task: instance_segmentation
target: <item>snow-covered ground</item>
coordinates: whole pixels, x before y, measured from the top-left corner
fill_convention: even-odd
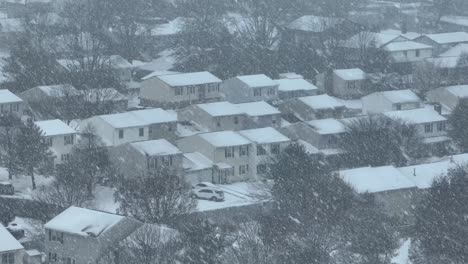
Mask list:
[[[24,175],[15,175],[11,181],[8,178],[8,173],[6,168],[0,167],[0,182],[11,182],[15,189],[15,195],[18,196],[29,199],[31,199],[34,193],[37,189],[33,191],[32,186],[31,177]],[[49,184],[53,181],[53,177],[47,177],[40,175],[35,175],[36,184],[38,189],[42,186]]]
[[[398,250],[397,249],[396,256],[392,259],[392,263],[395,264],[411,264],[411,262],[409,258],[409,250],[411,246],[411,239],[407,239],[406,241],[405,239]]]

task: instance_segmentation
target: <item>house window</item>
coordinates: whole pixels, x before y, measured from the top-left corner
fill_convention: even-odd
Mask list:
[[[262,94],[261,88],[258,88],[254,89],[254,96],[261,96]]]
[[[195,88],[194,86],[191,86],[187,87],[187,93],[190,94],[195,94],[196,89]]]
[[[1,255],[2,256],[1,260],[2,258],[2,264],[15,264],[15,253],[6,253]]]
[[[229,158],[234,157],[234,147],[226,147],[225,150],[225,158]]]
[[[274,95],[275,95],[275,89],[268,89],[268,95],[271,95],[269,96]]]
[[[157,168],[157,158],[155,157],[151,158],[149,158],[148,161],[148,167],[149,169],[153,169]]]
[[[175,95],[178,96],[183,95],[183,87],[175,87],[174,89],[175,91]]]
[[[402,109],[402,105],[401,104],[397,104],[395,105],[396,109],[397,111],[398,109],[398,111]]]
[[[272,144],[271,147],[271,153],[274,154],[279,154],[280,152],[280,145],[278,144]]]
[[[266,174],[267,170],[267,165],[265,164],[261,164],[257,165],[257,174],[262,175]]]
[[[67,161],[70,157],[70,155],[68,154],[62,154],[61,157],[61,161]]]
[[[53,144],[53,138],[51,137],[47,137],[49,138],[45,138],[45,143],[46,141],[47,146],[51,147]]]
[[[124,130],[120,129],[122,130],[119,130],[119,139],[123,139],[124,137]]]
[[[63,234],[62,232],[52,231],[54,230],[49,230],[49,241],[53,241],[62,243],[63,245]]]
[[[149,137],[151,137],[153,131],[151,126],[149,126],[148,131]]]
[[[440,131],[445,131],[446,129],[446,124],[445,122],[441,122],[437,124],[437,130]]]
[[[249,146],[240,146],[239,149],[239,156],[249,156]]]
[[[240,165],[239,168],[239,175],[244,175],[248,173],[249,169],[249,165]]]
[[[64,144],[67,145],[73,145],[73,140],[74,136],[72,135],[68,135],[64,136]]]
[[[216,125],[217,127],[221,127],[221,123],[219,118],[217,118],[216,121]]]
[[[235,116],[234,119],[234,124],[238,124],[239,123],[239,119],[238,116]]]
[[[433,131],[433,124],[426,124],[425,127],[425,133],[432,133]]]
[[[350,81],[347,83],[348,89],[356,89],[356,85],[357,86],[355,81]]]
[[[403,51],[405,57],[409,56],[408,55],[408,51]]]
[[[143,137],[144,135],[144,128],[139,128],[139,137]]]
[[[49,252],[48,255],[49,262],[57,262],[57,255],[58,254],[54,253]]]
[[[415,56],[418,57],[420,56],[420,50],[416,50],[415,52]]]
[[[259,145],[257,147],[257,156],[266,155],[266,151],[265,148]]]

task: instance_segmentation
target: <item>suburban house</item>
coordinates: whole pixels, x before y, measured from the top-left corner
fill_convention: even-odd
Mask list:
[[[24,100],[28,102],[29,104],[34,103],[38,103],[43,102],[49,100],[57,101],[66,102],[67,99],[73,99],[78,98],[83,96],[81,92],[71,85],[69,84],[64,84],[60,85],[38,86],[32,88],[25,91],[21,93],[20,97]]]
[[[201,182],[216,182],[215,175],[217,172],[217,168],[225,168],[229,169],[232,167],[228,165],[220,163],[216,164],[211,160],[202,154],[198,152],[192,152],[188,153],[183,153],[183,167],[185,171],[185,180],[193,186],[194,185]]]
[[[183,157],[181,151],[175,146],[163,138],[157,140],[142,141],[123,144],[110,149],[110,158],[122,174],[126,177],[135,177],[153,175],[159,176],[158,173],[166,173],[177,176],[182,178],[184,170],[182,165]]]
[[[407,110],[419,108],[421,107],[421,100],[415,93],[410,90],[395,90],[389,91],[377,92],[370,94],[361,98],[362,103],[363,111],[369,114],[388,112],[389,111]]]
[[[0,225],[0,263],[4,264],[23,264],[23,258],[25,254],[24,248],[6,228],[1,224]]]
[[[0,115],[6,114],[10,113],[15,114],[20,116],[24,113],[25,107],[23,100],[8,90],[0,90]]]
[[[313,96],[301,97],[285,101],[279,104],[279,108],[283,115],[286,115],[293,119],[292,116],[299,120],[306,121],[315,119],[332,118],[343,118],[346,109],[344,104],[338,100],[326,94]]]
[[[54,120],[36,121],[35,124],[43,133],[43,137],[52,152],[54,156],[53,165],[55,166],[64,162],[69,158],[73,148],[77,141],[77,136],[78,132],[63,122],[57,119]]]
[[[468,100],[468,85],[458,85],[456,86],[442,87],[426,92],[426,99],[430,102],[435,103],[440,105],[441,114],[448,114],[452,112],[458,104],[459,104],[460,100]]]
[[[257,101],[268,101],[266,102],[274,101],[278,99],[278,83],[273,80],[267,76],[263,74],[258,74],[256,75],[251,75],[239,76],[226,80],[222,84],[222,91],[225,96],[227,101],[234,103],[241,103]]]
[[[178,112],[178,117],[180,121],[192,122],[210,131],[239,130],[252,128],[269,127],[267,126],[279,127],[281,124],[281,114],[279,110],[265,102],[261,101],[248,103],[235,104],[225,101],[221,102],[209,103],[203,104],[191,105],[183,109]]]
[[[331,88],[332,94],[338,97],[348,99],[359,98],[366,93],[362,90],[365,88],[365,84],[367,77],[365,72],[358,68],[351,69],[338,69],[333,71]]]
[[[286,78],[280,79],[275,80],[278,84],[278,99],[285,100],[298,97],[317,95],[318,89],[316,86],[302,78]]]
[[[142,223],[136,220],[124,216],[72,206],[67,209],[55,217],[44,225],[45,231],[45,250],[47,254],[48,263],[71,263],[80,264],[95,263],[106,254],[115,245],[123,240],[140,227]]]
[[[89,107],[99,108],[99,110],[102,114],[106,114],[114,112],[122,112],[128,110],[128,98],[113,88],[101,88],[97,89],[88,89],[83,91],[84,101],[87,104],[89,104]]]
[[[389,53],[392,62],[400,64],[403,63],[413,63],[420,62],[428,58],[431,58],[433,53],[433,47],[429,45],[413,41],[408,40],[406,41],[398,41],[389,43],[382,48]]]
[[[376,201],[382,205],[386,213],[401,217],[410,223],[414,220],[412,216],[416,203],[418,200],[418,189],[415,183],[403,174],[396,168],[392,166],[384,166],[380,167],[365,167],[339,171],[339,176],[347,183],[352,186],[357,193],[363,195],[368,193],[374,195]]]
[[[252,167],[251,168],[253,177],[257,180],[261,179],[261,177],[267,175],[268,164],[273,163],[278,156],[291,142],[289,138],[282,134],[277,130],[271,127],[264,127],[266,128],[261,128],[246,130],[239,131],[239,134],[250,140],[253,144],[252,146],[253,150],[251,156],[250,154]]]
[[[424,35],[415,39],[416,42],[422,43],[433,47],[433,54],[438,55],[457,45],[461,43],[468,43],[468,33],[464,32],[449,32],[451,33],[446,33],[430,34]]]
[[[427,150],[428,151],[421,151],[421,155],[429,155],[433,151],[436,156],[438,151],[442,151],[451,140],[447,135],[447,119],[431,108],[420,108],[416,109],[385,112],[383,115],[393,120],[398,120],[410,125],[415,126],[418,137],[420,137]]]
[[[229,183],[243,181],[254,180],[251,168],[252,167],[250,155],[252,155],[252,143],[246,138],[234,131],[219,131],[217,132],[211,132],[193,135],[178,140],[178,146],[181,151],[186,152],[199,152],[218,165],[219,163],[229,165],[227,166],[217,167],[213,178],[215,183]]]
[[[172,141],[176,138],[175,133],[177,126],[177,115],[158,108],[153,109],[138,110],[121,113],[95,116],[82,121],[81,127],[92,126],[95,131],[102,139],[105,144],[109,147],[131,142],[143,141],[163,138]]]
[[[181,107],[197,103],[203,103],[217,101],[221,98],[220,85],[222,81],[211,73],[205,71],[205,72],[182,73],[163,75],[156,75],[145,78],[141,83],[140,99],[142,104],[147,105]]]

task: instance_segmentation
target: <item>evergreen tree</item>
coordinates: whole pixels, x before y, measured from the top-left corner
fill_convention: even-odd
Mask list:
[[[459,147],[464,152],[468,151],[468,117],[467,119],[468,113],[468,100],[461,100],[457,106],[452,113],[449,119],[449,124],[450,124],[448,133]]]
[[[13,114],[7,114],[5,115],[0,115],[0,160],[6,167],[11,181],[14,172],[18,170],[18,158],[15,143],[16,145],[15,139],[16,135],[21,124],[21,120]]]
[[[34,174],[37,169],[44,165],[48,162],[50,162],[53,157],[48,145],[45,141],[43,137],[43,133],[40,128],[35,125],[32,119],[28,119],[25,124],[20,126],[18,135],[17,135],[15,143],[17,148],[16,151],[19,163],[20,168],[25,172],[31,177],[32,185],[32,190],[36,189],[35,175]]]

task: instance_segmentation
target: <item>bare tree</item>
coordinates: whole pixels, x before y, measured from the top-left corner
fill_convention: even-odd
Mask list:
[[[443,84],[443,79],[437,66],[429,62],[422,62],[416,66],[413,76],[413,81],[415,90],[421,98],[425,98],[425,94],[429,91],[441,87]]]

